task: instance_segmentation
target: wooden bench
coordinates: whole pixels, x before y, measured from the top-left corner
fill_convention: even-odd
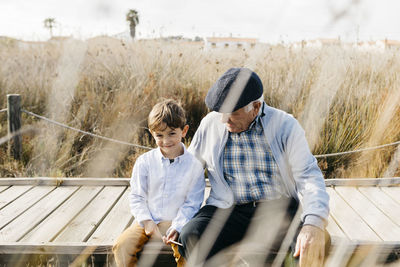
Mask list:
[[[111,248],[114,241],[121,232],[132,223],[133,219],[129,211],[128,195],[129,191],[129,179],[121,178],[67,178],[63,179],[49,178],[0,178],[0,264],[12,265],[26,261],[51,261],[70,264],[74,262],[78,265],[83,262],[99,261],[111,264]],[[327,190],[331,198],[330,203],[331,211],[327,230],[331,234],[334,246],[331,254],[341,261],[391,261],[399,258],[400,250],[400,178],[380,179],[340,179],[326,180]],[[164,247],[156,252],[159,256],[155,260],[163,266],[174,265],[169,247]],[[154,255],[154,248],[160,246],[152,244],[144,253]]]

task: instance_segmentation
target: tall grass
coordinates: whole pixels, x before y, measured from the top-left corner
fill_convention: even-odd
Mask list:
[[[307,48],[296,50],[287,47],[261,45],[252,49],[204,49],[199,44],[153,40],[130,43],[106,37],[100,37],[85,41],[70,40],[58,43],[51,42],[21,46],[17,42],[0,45],[0,109],[6,107],[6,93],[18,93],[22,95],[22,105],[25,109],[83,130],[129,142],[147,146],[154,146],[154,142],[145,128],[147,115],[153,105],[162,98],[174,98],[181,101],[188,114],[189,128],[188,144],[201,119],[207,112],[204,101],[207,90],[218,77],[229,68],[235,66],[250,67],[260,75],[264,85],[266,104],[285,110],[298,119],[305,129],[310,146],[314,154],[323,154],[351,150],[400,140],[400,55],[394,49],[383,52],[365,52],[336,46],[319,49]],[[53,126],[23,114],[23,125],[34,125],[40,131],[23,137],[23,162],[15,162],[7,156],[5,144],[0,147],[0,177],[13,176],[77,176],[100,177],[129,177],[135,158],[146,150],[112,143]],[[386,175],[395,176],[400,174],[396,146],[379,150],[320,159],[319,164],[326,177],[381,177]],[[3,112],[0,116],[0,137],[7,133],[6,117]]]

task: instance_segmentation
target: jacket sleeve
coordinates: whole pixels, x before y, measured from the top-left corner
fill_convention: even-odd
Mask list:
[[[202,155],[202,152],[203,154],[201,143],[202,145],[202,140],[204,143],[204,130],[203,130],[205,126],[204,119],[203,119],[200,124],[194,135],[188,148],[188,151],[192,154],[199,160],[203,167],[204,169],[205,167],[205,160]]]
[[[296,185],[298,194],[303,206],[303,212],[301,217],[304,224],[310,224],[322,228],[326,226],[329,213],[329,196],[326,192],[324,178],[315,158],[310,151],[308,143],[306,139],[304,131],[297,120],[293,119],[294,123],[291,128],[286,137],[286,147],[287,157]]]
[[[145,157],[141,156],[136,161],[133,169],[130,183],[131,187],[131,191],[129,196],[131,212],[137,222],[138,221],[141,225],[144,220],[152,220],[152,217],[148,208],[147,202],[148,182],[148,170],[147,165],[145,161]]]
[[[193,173],[189,173],[187,176],[194,177],[191,182],[183,205],[179,208],[177,216],[173,220],[170,228],[181,232],[182,227],[192,218],[195,214],[199,210],[204,198],[205,185],[204,172],[200,164],[196,164],[197,168],[193,168]]]

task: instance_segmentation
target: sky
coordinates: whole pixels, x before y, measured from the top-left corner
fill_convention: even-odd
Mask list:
[[[400,40],[400,17],[398,13],[400,6],[400,0],[213,0],[0,0],[0,36],[7,36],[20,39],[36,41],[48,39],[50,35],[48,30],[43,27],[43,20],[50,17],[56,20],[56,27],[53,31],[54,35],[67,36],[84,39],[99,35],[122,36],[129,36],[129,26],[125,19],[125,15],[129,9],[135,9],[139,12],[140,22],[137,28],[137,35],[139,39],[182,35],[189,38],[200,37],[226,37],[230,36],[239,37],[257,38],[263,42],[288,42],[324,38],[339,38],[346,41],[390,39]]]

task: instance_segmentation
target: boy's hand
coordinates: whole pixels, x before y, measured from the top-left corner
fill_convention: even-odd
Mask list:
[[[145,234],[154,238],[162,238],[162,236],[159,229],[157,225],[154,221],[150,220],[146,220],[141,223],[144,225]]]
[[[175,229],[171,229],[171,230],[168,234],[167,236],[163,236],[162,238],[164,243],[168,245],[169,244],[171,244],[170,240],[174,241],[178,241],[177,240],[179,236],[179,231],[178,233]]]

